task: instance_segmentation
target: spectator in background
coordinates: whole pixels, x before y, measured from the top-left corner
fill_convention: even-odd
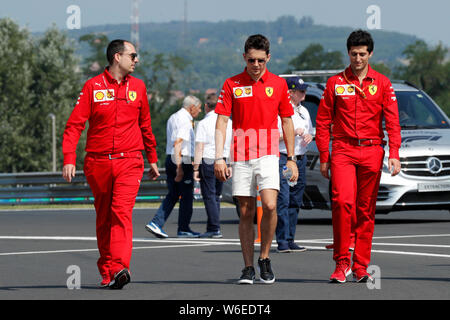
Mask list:
[[[205,105],[205,117],[197,124],[195,138],[196,143],[195,147],[194,168],[194,180],[200,181],[201,192],[207,215],[207,225],[206,232],[200,235],[201,238],[222,238],[222,234],[220,228],[220,199],[222,191],[223,183],[215,177],[214,170],[215,148],[215,127],[218,115],[214,111],[218,98],[216,94],[212,94],[207,97]],[[232,123],[229,121],[226,132],[226,138],[224,150],[225,161],[229,163],[230,148],[232,133]]]
[[[168,193],[163,201],[154,217],[145,227],[150,233],[159,238],[166,238],[169,236],[162,228],[172,211],[176,203],[180,200],[177,237],[190,238],[197,237],[200,233],[192,231],[189,226],[193,211],[193,173],[192,158],[194,154],[194,142],[193,119],[197,117],[201,111],[201,102],[196,96],[187,96],[183,101],[183,106],[175,113],[171,115],[167,123],[166,152],[167,156],[165,162],[167,181]]]
[[[277,211],[278,219],[276,231],[276,238],[278,245],[277,252],[301,252],[306,250],[306,248],[298,246],[294,241],[299,210],[302,204],[303,196],[306,184],[306,173],[305,169],[307,160],[305,154],[307,149],[307,145],[313,140],[313,128],[308,110],[300,104],[305,100],[307,86],[299,76],[286,78],[294,114],[292,117],[295,133],[294,151],[299,175],[297,182],[294,186],[290,187],[287,180],[283,178],[282,172],[285,165],[286,167],[287,152],[281,128],[281,118],[278,116],[278,123],[280,134],[280,158],[279,162],[280,182],[280,190],[277,200]]]

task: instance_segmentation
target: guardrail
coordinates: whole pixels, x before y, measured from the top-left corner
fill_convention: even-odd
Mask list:
[[[91,190],[87,182],[83,171],[76,171],[76,175],[71,183],[67,183],[62,177],[61,172],[48,172],[16,173],[14,174],[6,173],[0,173],[0,205],[52,204],[92,203],[94,201]],[[166,178],[165,169],[159,169],[161,175],[157,180],[153,181],[148,178],[148,168],[145,168],[136,202],[159,202],[164,198],[167,192]]]

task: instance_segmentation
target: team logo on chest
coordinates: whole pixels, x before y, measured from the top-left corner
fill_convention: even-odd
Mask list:
[[[270,97],[272,96],[274,91],[272,87],[266,87],[265,90],[266,95],[269,97]]]
[[[244,87],[234,87],[233,90],[233,94],[235,98],[239,98],[250,97],[253,95],[252,92],[252,86],[248,86]]]
[[[137,96],[137,92],[135,91],[129,91],[128,96],[128,97],[132,102],[136,100]]]
[[[375,95],[377,91],[377,86],[375,85],[370,85],[368,89],[369,89],[369,93],[372,95]]]

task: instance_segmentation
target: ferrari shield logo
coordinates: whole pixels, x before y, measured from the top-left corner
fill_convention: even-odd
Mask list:
[[[129,91],[128,96],[128,97],[131,101],[135,101],[137,97],[137,95],[136,91]]]
[[[369,92],[371,95],[375,95],[377,91],[377,86],[375,85],[370,85],[369,88]]]
[[[271,87],[266,87],[265,90],[265,92],[268,97],[271,97],[273,94],[273,88]]]

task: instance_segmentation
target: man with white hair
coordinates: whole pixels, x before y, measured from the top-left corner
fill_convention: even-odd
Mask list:
[[[167,179],[168,193],[163,201],[154,217],[145,227],[145,229],[159,238],[168,238],[167,234],[162,228],[172,211],[179,198],[180,200],[177,237],[197,237],[200,233],[192,231],[189,226],[191,220],[193,209],[193,173],[192,158],[194,155],[194,142],[193,119],[197,117],[201,110],[201,102],[196,96],[188,96],[184,99],[182,109],[171,115],[167,123],[166,152],[167,156],[165,162],[166,173]]]

